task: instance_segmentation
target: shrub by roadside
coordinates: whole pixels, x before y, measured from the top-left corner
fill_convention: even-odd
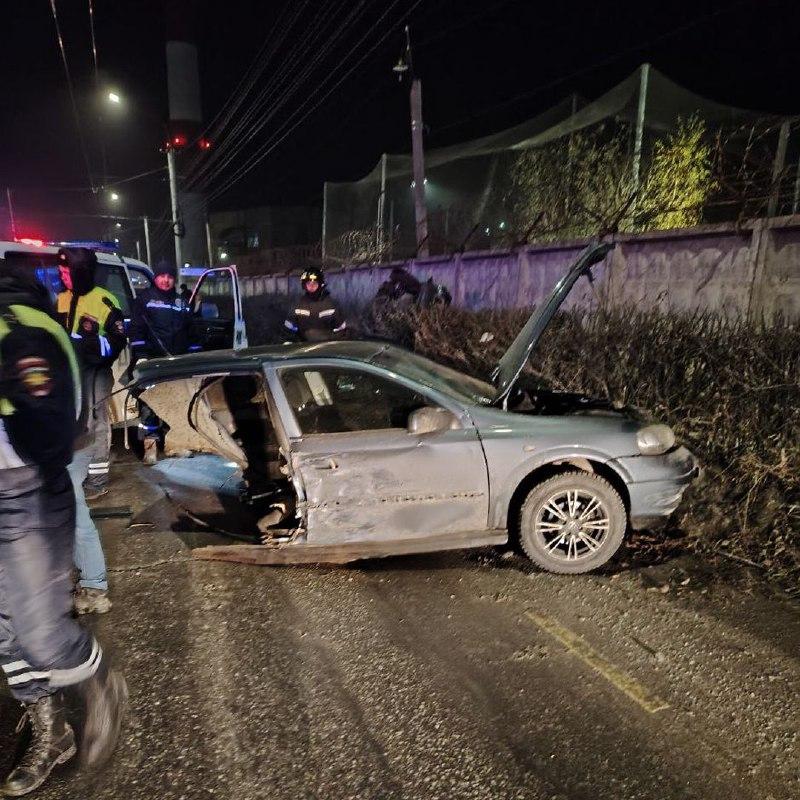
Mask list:
[[[546,332],[527,370],[528,377],[558,390],[581,392],[640,408],[673,426],[677,435],[703,462],[704,474],[679,511],[672,527],[679,527],[689,546],[703,550],[719,550],[756,563],[774,576],[795,585],[800,577],[800,329],[782,324],[766,328],[707,314],[685,315],[655,313],[628,308],[588,313],[570,311],[559,316]],[[527,317],[526,312],[467,312],[453,308],[426,310],[404,321],[413,331],[416,351],[485,379]]]
[[[720,551],[756,564],[791,588],[800,583],[800,329],[782,323],[768,328],[706,314],[687,315],[620,309],[562,313],[550,325],[526,370],[525,380],[539,381],[555,390],[580,392],[639,407],[674,428],[677,435],[703,462],[704,474],[661,536],[665,539],[680,533],[689,549]],[[413,346],[419,353],[485,379],[529,315],[524,311],[471,312],[451,307],[439,307],[376,319],[350,319],[351,328],[375,332]],[[248,332],[252,344],[280,341],[286,301],[261,296],[246,301]]]

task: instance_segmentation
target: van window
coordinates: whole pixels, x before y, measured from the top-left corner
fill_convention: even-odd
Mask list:
[[[132,300],[128,280],[122,265],[110,264],[101,264],[98,265],[96,282],[111,292],[118,300],[121,306],[125,318],[130,318],[132,313]]]
[[[6,251],[5,261],[10,264],[27,267],[34,271],[37,279],[46,286],[54,303],[57,294],[63,289],[59,276],[56,260],[56,253],[37,253],[13,251]],[[130,290],[123,266],[115,264],[110,264],[99,262],[96,273],[96,284],[113,293],[119,302],[125,317],[129,319],[131,315],[132,301]]]
[[[136,293],[146,290],[152,286],[152,282],[151,278],[146,271],[130,265],[128,265],[128,270],[132,285]]]

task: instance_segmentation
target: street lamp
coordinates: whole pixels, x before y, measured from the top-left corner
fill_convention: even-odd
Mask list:
[[[109,91],[107,95],[107,100],[111,103],[117,105],[121,104],[121,96],[117,93],[113,91]]]

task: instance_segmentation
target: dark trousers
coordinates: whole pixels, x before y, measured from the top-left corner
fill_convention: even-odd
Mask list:
[[[75,502],[71,482],[65,469],[52,479],[43,480],[37,467],[26,467],[0,470],[0,663],[13,696],[21,702],[32,703],[65,687],[81,683],[97,671],[103,656],[98,644],[72,617],[71,578],[75,522]]]

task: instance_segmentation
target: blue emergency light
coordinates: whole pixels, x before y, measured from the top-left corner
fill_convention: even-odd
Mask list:
[[[87,240],[73,240],[71,241],[49,242],[51,246],[75,248],[86,248],[97,252],[116,253],[119,251],[119,244],[113,241]]]

